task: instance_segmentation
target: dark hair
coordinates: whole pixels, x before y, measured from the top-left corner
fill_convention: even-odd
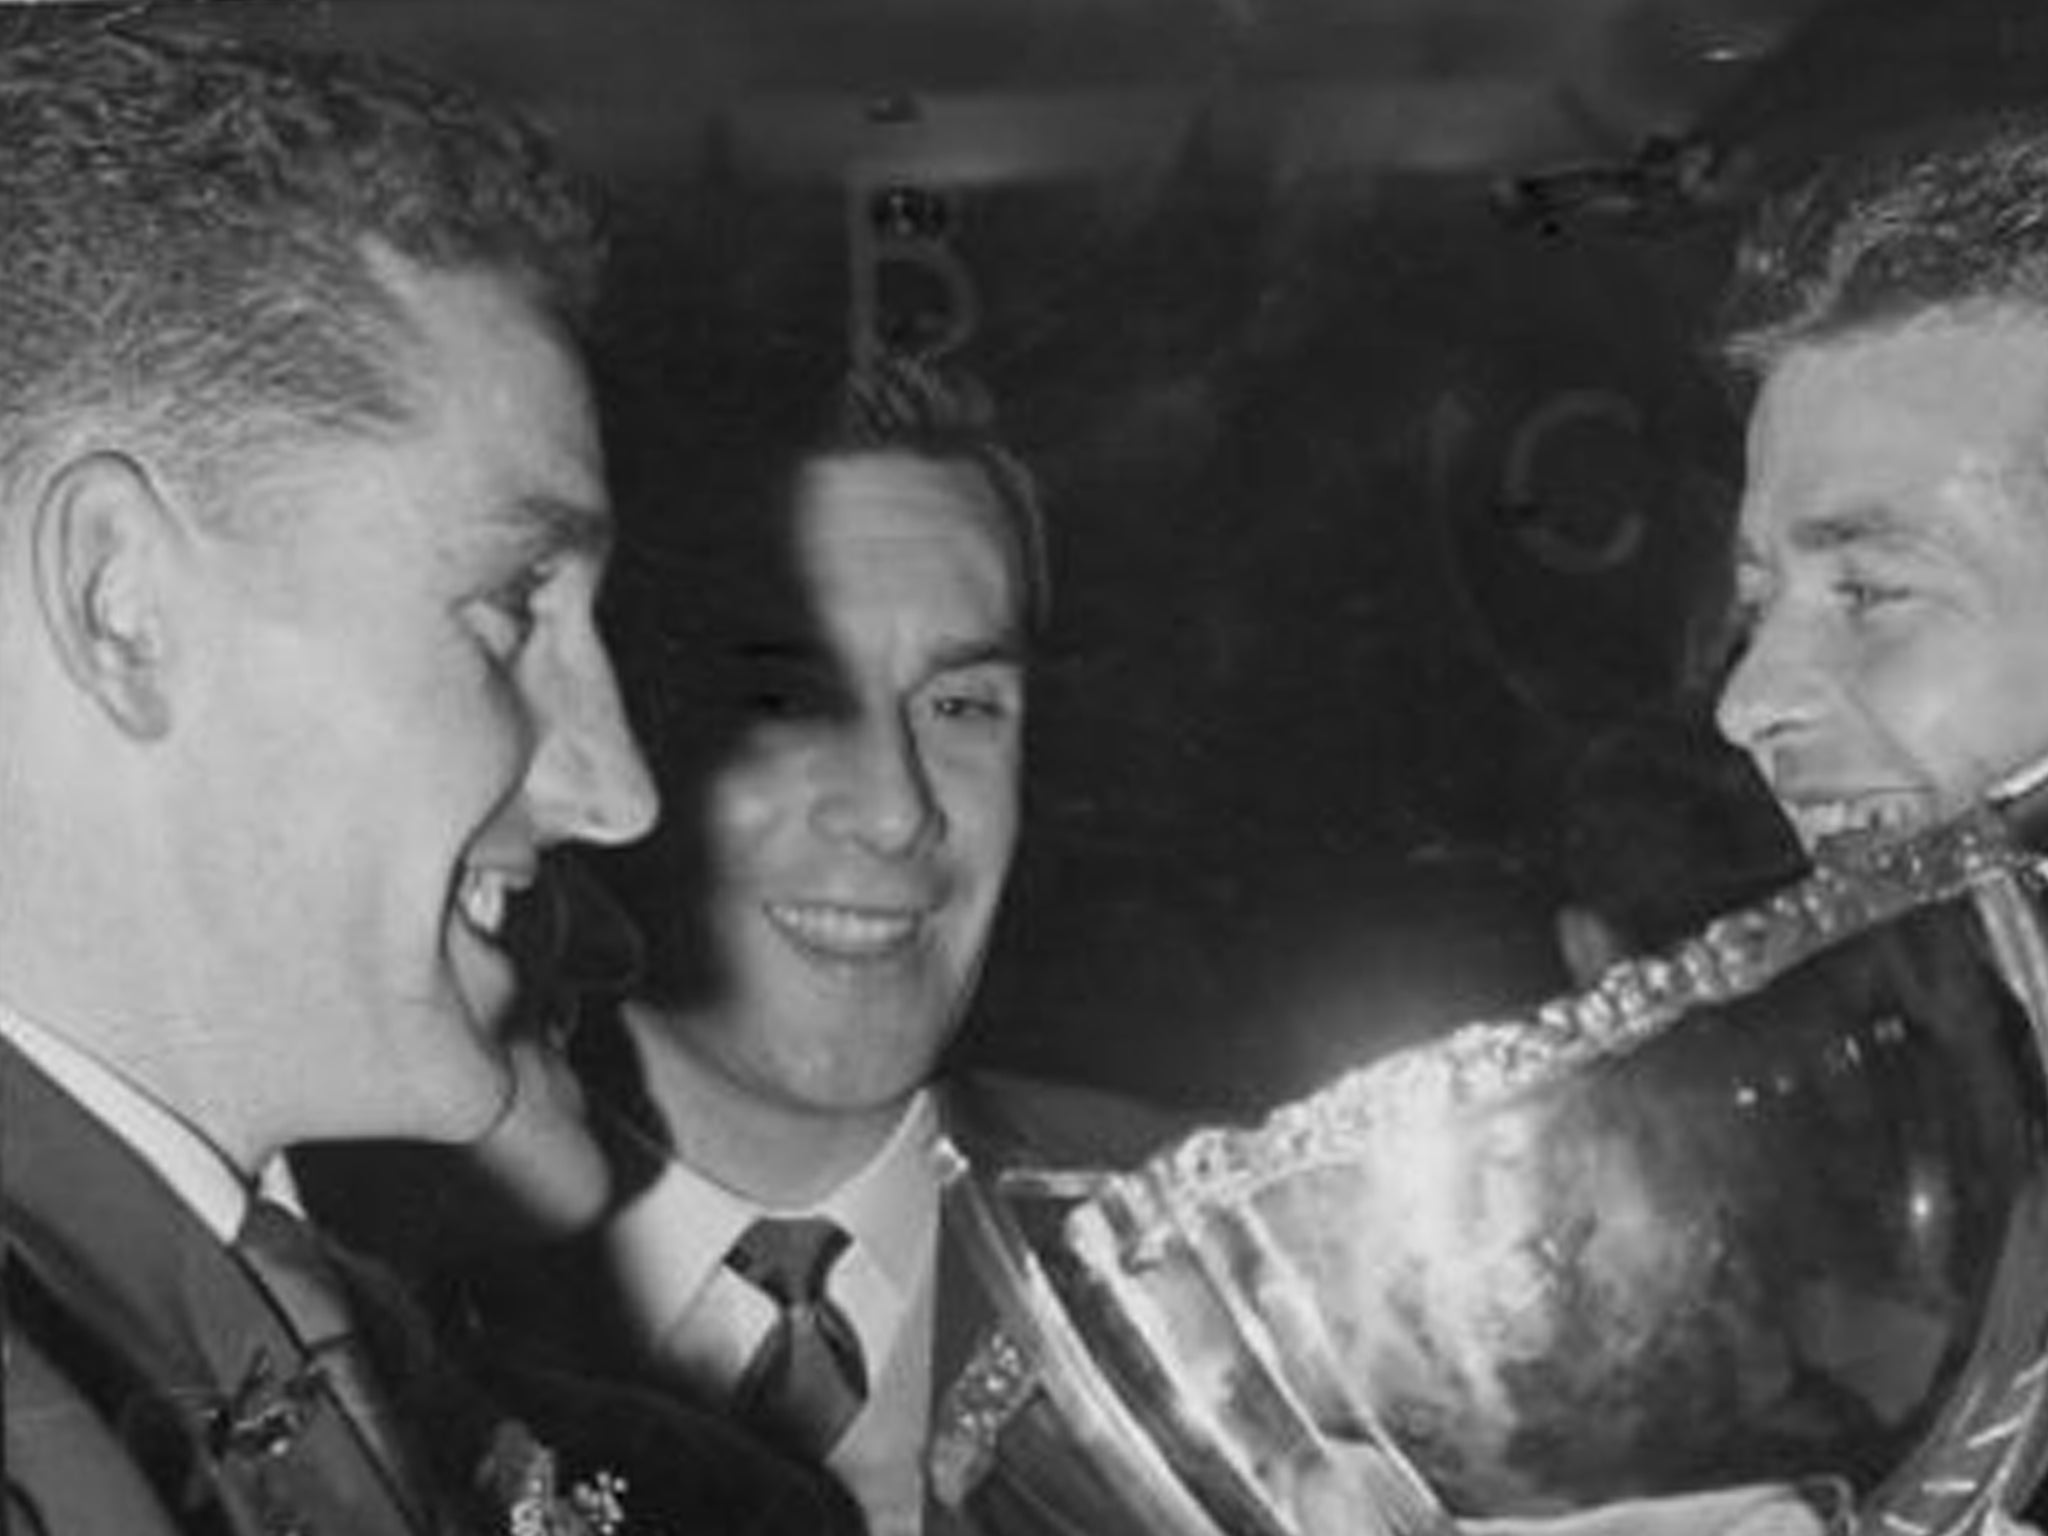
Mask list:
[[[572,332],[585,327],[602,255],[594,210],[532,127],[459,91],[387,62],[296,48],[130,16],[76,23],[0,48],[0,466],[12,474],[85,431],[121,430],[164,456],[175,472],[202,473],[242,448],[307,431],[387,431],[406,420],[405,317],[372,263],[375,242],[428,268],[501,270]]]
[[[1791,346],[1901,324],[1923,314],[2009,304],[2048,311],[2048,113],[2007,111],[1923,126],[1828,164],[1798,187],[1767,202],[1743,245],[1723,314],[1724,352],[1739,366],[1762,370]]]

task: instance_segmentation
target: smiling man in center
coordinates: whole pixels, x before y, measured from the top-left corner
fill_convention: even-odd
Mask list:
[[[1046,598],[1042,537],[1030,478],[991,437],[978,401],[918,366],[886,362],[848,384],[820,368],[776,383],[788,396],[772,409],[750,391],[751,419],[776,425],[725,451],[658,558],[644,550],[626,563],[653,619],[654,674],[635,690],[672,817],[621,888],[649,942],[648,977],[611,1029],[593,1022],[576,1039],[594,1116],[620,1143],[626,1195],[603,1223],[559,1255],[528,1304],[496,1307],[501,1334],[561,1334],[564,1294],[586,1302],[567,1325],[635,1374],[739,1416],[845,1483],[879,1536],[937,1530],[946,1517],[927,1501],[924,1456],[935,1392],[954,1375],[991,1313],[941,1210],[949,1149],[1094,1165],[1133,1157],[1164,1129],[1164,1117],[1101,1093],[939,1067],[969,1008],[1019,832],[1028,643]]]
[[[768,606],[727,653],[739,705],[756,716],[729,764],[712,779],[705,818],[714,879],[704,909],[724,983],[705,1005],[680,1011],[642,1000],[625,1011],[679,1152],[695,1165],[793,1204],[818,1199],[866,1164],[905,1123],[907,1105],[951,1034],[975,977],[1016,838],[1023,719],[1024,553],[988,474],[972,460],[929,457],[905,447],[817,456],[792,481],[791,550],[816,615]]]

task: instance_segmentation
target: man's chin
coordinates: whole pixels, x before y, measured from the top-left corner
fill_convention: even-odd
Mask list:
[[[420,1139],[456,1146],[471,1145],[489,1135],[508,1115],[515,1096],[515,1081],[510,1071],[500,1066],[488,1074],[468,1073],[460,1085],[450,1085],[448,1093],[436,1103],[426,1106],[426,1117],[431,1119],[431,1128],[421,1133]]]
[[[435,1034],[443,1048],[430,1066],[424,1058],[404,1078],[422,1127],[414,1133],[417,1139],[464,1145],[485,1136],[509,1111],[518,1089],[517,1070],[508,1044],[502,1035],[499,1014],[482,1013],[467,994],[460,992],[446,1000],[448,1005],[417,1021],[416,1028]]]

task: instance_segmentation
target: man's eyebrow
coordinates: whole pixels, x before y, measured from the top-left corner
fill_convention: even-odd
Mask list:
[[[1910,547],[1926,542],[1927,531],[1920,520],[1907,516],[1894,507],[1880,503],[1865,503],[1797,520],[1787,532],[1792,547],[1807,552],[1823,552],[1855,546]]]
[[[613,519],[603,506],[543,493],[522,495],[507,503],[494,522],[529,543],[552,552],[582,554],[601,560],[609,553],[613,540]]]
[[[728,646],[730,653],[740,659],[752,662],[792,663],[813,663],[828,658],[829,652],[823,641],[801,638],[755,638],[735,641]]]
[[[933,648],[931,669],[936,672],[960,670],[987,665],[1022,666],[1026,659],[1026,649],[1021,636],[1013,631],[993,636],[942,642]]]
[[[1800,517],[1790,522],[1781,535],[1785,545],[1800,554],[1823,554],[1861,549],[1900,551],[1921,547],[1934,541],[1925,519],[1908,515],[1884,503],[1870,502]],[[1739,534],[1734,550],[1733,569],[1737,577],[1768,571],[1772,562],[1767,548],[1754,537]]]
[[[993,637],[941,642],[932,648],[928,669],[935,673],[961,670],[984,665],[1022,665],[1027,657],[1021,637],[1007,634]],[[754,638],[732,644],[730,653],[748,662],[814,664],[831,662],[834,658],[831,646],[823,639],[795,638]]]

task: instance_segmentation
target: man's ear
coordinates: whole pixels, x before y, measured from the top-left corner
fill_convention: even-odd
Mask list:
[[[45,628],[70,677],[123,732],[142,740],[161,738],[171,723],[164,671],[169,652],[164,585],[183,528],[149,472],[134,459],[114,452],[94,452],[68,462],[45,482],[33,523],[33,557],[37,594]]]

